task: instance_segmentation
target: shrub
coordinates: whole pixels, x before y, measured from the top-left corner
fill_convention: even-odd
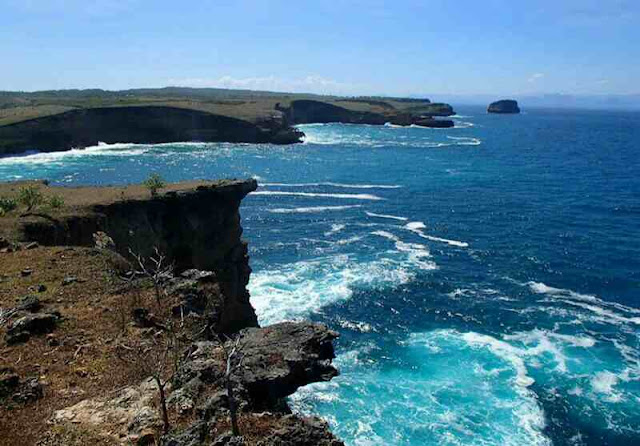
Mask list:
[[[64,200],[61,196],[57,195],[52,195],[48,200],[48,205],[53,209],[58,209],[64,206]]]
[[[152,196],[157,196],[158,190],[164,188],[166,185],[166,183],[162,177],[158,173],[153,173],[142,183],[150,192]]]
[[[0,216],[3,216],[17,208],[18,204],[16,199],[12,197],[0,197]]]
[[[18,197],[18,201],[23,205],[27,207],[27,212],[29,212],[33,209],[40,205],[44,203],[44,197],[38,187],[31,185],[20,188]]]

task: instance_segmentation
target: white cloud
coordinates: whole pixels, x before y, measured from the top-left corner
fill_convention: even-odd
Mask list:
[[[532,83],[537,81],[545,77],[545,74],[543,73],[534,73],[528,78],[528,82]]]
[[[335,80],[316,75],[311,75],[301,78],[286,79],[274,76],[260,77],[237,78],[232,76],[227,75],[217,78],[200,78],[170,79],[168,83],[175,86],[241,89],[274,91],[308,93],[325,94],[361,94],[366,89],[361,85],[339,82]]]

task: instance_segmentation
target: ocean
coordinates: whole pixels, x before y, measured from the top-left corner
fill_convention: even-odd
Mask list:
[[[460,106],[452,129],[329,124],[299,126],[308,135],[305,144],[288,146],[198,143],[147,145],[118,144],[60,153],[40,153],[0,159],[0,180],[43,178],[65,185],[138,183],[155,171],[169,181],[203,178],[257,178],[261,187],[242,202],[244,236],[249,242],[253,273],[249,287],[261,324],[304,318],[326,323],[340,332],[335,361],[342,374],[330,382],[304,387],[290,398],[295,412],[323,416],[347,445],[640,445],[640,113],[530,109],[519,115],[489,115],[481,108]]]

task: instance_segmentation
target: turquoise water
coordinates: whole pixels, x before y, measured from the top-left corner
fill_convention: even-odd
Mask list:
[[[251,249],[253,273],[249,289],[262,324],[303,317],[321,321],[341,331],[336,361],[343,374],[332,381],[305,387],[290,399],[298,412],[323,415],[348,445],[640,445],[640,113],[532,110],[517,116],[486,115],[480,108],[458,107],[455,129],[396,128],[330,124],[301,126],[308,136],[306,144],[286,147],[224,144],[109,145],[59,154],[42,154],[0,159],[0,179],[47,178],[62,184],[118,184],[142,181],[153,170],[169,180],[227,177],[257,177],[262,187],[242,204],[243,224]]]

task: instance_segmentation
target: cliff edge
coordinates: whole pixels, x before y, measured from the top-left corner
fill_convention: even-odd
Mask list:
[[[130,143],[151,144],[175,142],[222,142],[287,144],[301,142],[302,133],[285,125],[279,118],[263,119],[258,123],[191,109],[163,106],[132,106],[130,107],[106,107],[71,110],[49,116],[40,117],[0,126],[0,154],[20,153],[28,150],[61,151],[97,145],[99,142],[110,143]]]
[[[320,323],[288,322],[260,328],[246,288],[251,270],[240,223],[239,207],[242,199],[257,187],[255,179],[171,184],[155,196],[139,186],[67,188],[34,183],[1,183],[0,197],[27,185],[38,188],[43,195],[63,198],[64,205],[55,209],[40,207],[10,210],[0,221],[0,347],[3,353],[0,363],[0,444],[51,445],[261,445],[303,445],[342,446],[323,420],[292,414],[285,399],[300,387],[314,382],[330,380],[339,373],[333,366],[335,332]]]

